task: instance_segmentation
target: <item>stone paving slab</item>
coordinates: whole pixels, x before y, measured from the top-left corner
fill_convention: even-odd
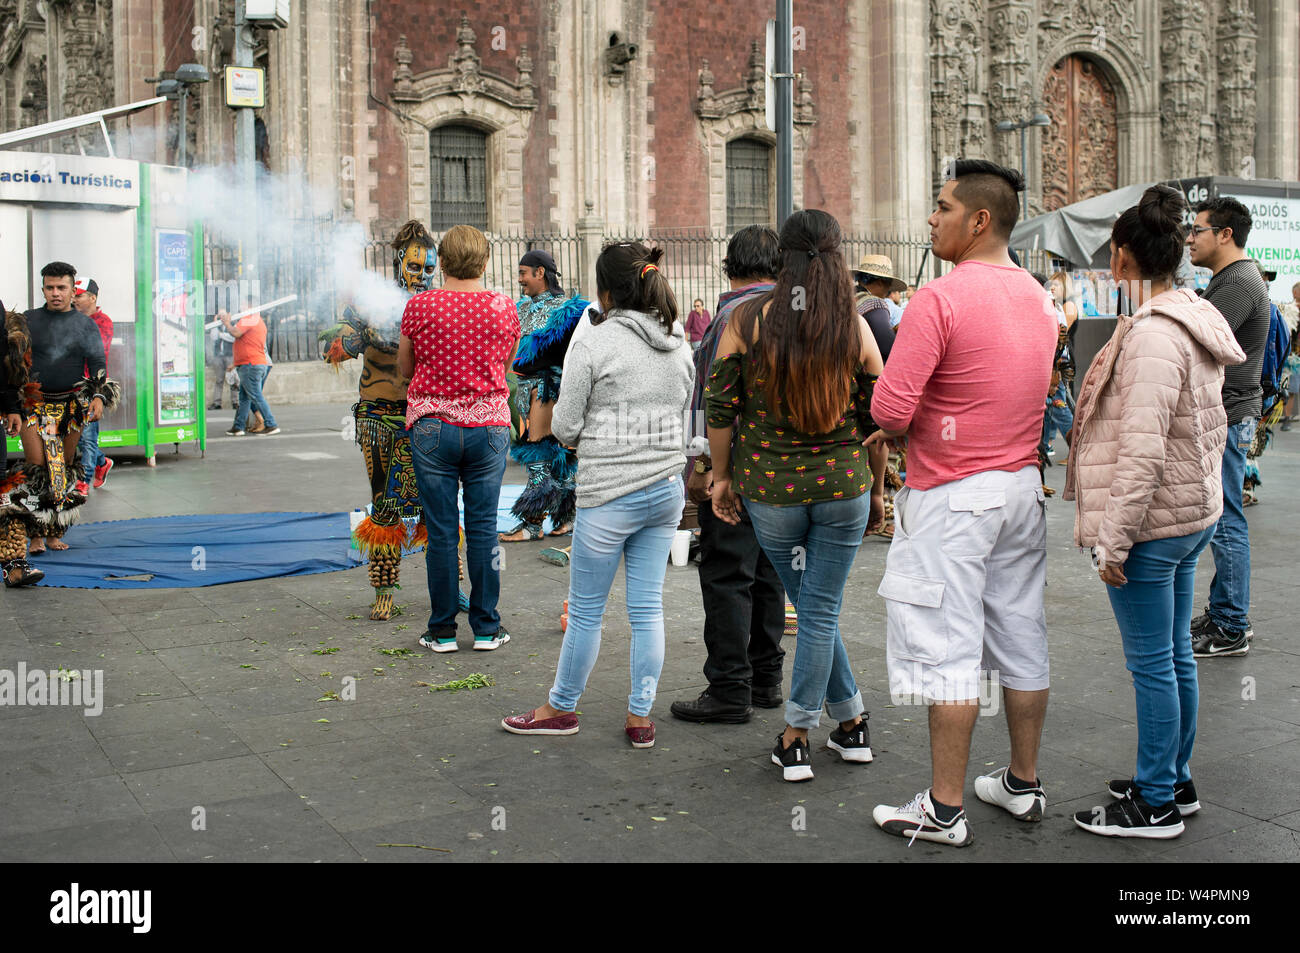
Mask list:
[[[654,750],[631,750],[623,733],[630,637],[621,571],[611,591],[600,658],[580,707],[582,732],[567,738],[529,738],[505,734],[499,720],[545,700],[562,644],[559,616],[568,573],[536,559],[550,540],[509,546],[501,612],[513,641],[495,653],[473,652],[462,615],[460,652],[436,656],[416,644],[429,613],[422,558],[404,560],[397,618],[371,623],[364,570],[174,590],[33,590],[0,592],[0,667],[103,669],[105,708],[97,717],[69,708],[0,705],[0,860],[317,861],[431,863],[582,860],[978,862],[1300,861],[1300,634],[1292,592],[1300,502],[1283,489],[1300,481],[1300,435],[1280,434],[1264,465],[1262,503],[1246,512],[1255,526],[1252,618],[1258,631],[1250,655],[1200,664],[1201,716],[1193,771],[1204,808],[1177,841],[1139,842],[1089,836],[1073,827],[1071,814],[1108,801],[1104,781],[1133,772],[1136,732],[1131,679],[1105,591],[1070,541],[1072,509],[1057,498],[1050,502],[1048,613],[1053,682],[1039,770],[1050,801],[1042,824],[1021,824],[974,798],[969,779],[1007,763],[1004,715],[980,717],[973,738],[966,804],[975,844],[963,851],[887,837],[870,822],[875,803],[902,803],[929,783],[926,709],[892,703],[884,666],[885,611],[876,592],[888,544],[877,538],[865,540],[847,585],[840,627],[869,712],[875,762],[849,766],[824,746],[829,723],[812,733],[813,783],[785,785],[769,757],[784,711],[759,709],[745,725],[693,725],[668,716],[671,701],[694,698],[704,687],[701,603],[695,566],[666,568],[666,659],[655,708],[658,738]],[[355,447],[343,438],[338,407],[287,407],[280,438],[228,438],[215,420],[208,453],[161,454],[156,469],[124,459],[87,506],[87,520],[274,509],[348,511],[366,498],[364,470]],[[475,672],[492,676],[494,687],[458,692],[428,689]],[[1207,553],[1198,571],[1198,612],[1214,569]],[[289,453],[328,452],[333,458],[306,468]],[[1047,482],[1060,489],[1064,469],[1055,466]],[[787,639],[786,692],[795,641]],[[506,480],[522,481],[513,463]]]

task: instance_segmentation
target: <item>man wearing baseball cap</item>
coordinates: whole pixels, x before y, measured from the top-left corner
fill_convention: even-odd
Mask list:
[[[515,302],[522,332],[512,370],[518,377],[512,401],[519,416],[519,428],[510,450],[510,457],[528,470],[528,482],[510,511],[518,522],[511,531],[499,536],[502,542],[538,540],[543,536],[543,519],[549,515],[552,525],[551,536],[571,535],[576,509],[577,452],[562,445],[551,432],[551,413],[560,391],[564,359],[571,340],[590,301],[575,296],[566,297],[554,257],[544,249],[533,249],[524,254],[518,264],[518,279],[523,295]]]
[[[109,473],[114,465],[114,461],[103,453],[98,444],[100,420],[86,421],[78,443],[77,452],[82,461],[84,472],[88,476],[93,472],[93,486],[97,489],[103,486]],[[113,333],[112,319],[98,307],[99,287],[96,280],[84,277],[77,281],[74,291],[74,305],[78,311],[90,318],[99,330],[103,343],[106,367]],[[78,481],[76,488],[80,493],[88,496],[90,491],[87,481]],[[90,376],[88,368],[85,375]]]

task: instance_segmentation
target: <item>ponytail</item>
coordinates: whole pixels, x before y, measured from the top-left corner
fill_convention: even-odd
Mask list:
[[[667,333],[671,334],[678,318],[678,308],[674,293],[659,268],[664,253],[662,248],[649,248],[638,242],[606,245],[596,262],[597,291],[608,294],[614,307],[656,314]]]

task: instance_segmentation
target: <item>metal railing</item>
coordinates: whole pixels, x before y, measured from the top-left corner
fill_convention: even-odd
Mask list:
[[[322,356],[317,334],[337,321],[346,303],[337,284],[333,220],[323,219],[304,222],[294,233],[302,237],[291,245],[262,248],[257,264],[245,261],[238,244],[224,244],[216,234],[206,237],[204,251],[205,273],[210,286],[256,278],[258,300],[265,301],[296,293],[299,300],[263,314],[268,328],[267,350],[274,361],[315,361]],[[567,293],[593,297],[596,289],[581,286],[603,244],[613,241],[639,241],[664,249],[661,268],[674,290],[683,316],[698,297],[711,312],[720,294],[730,287],[722,267],[729,236],[698,230],[654,229],[647,235],[605,234],[597,244],[574,232],[557,231],[516,234],[488,234],[489,258],[484,277],[485,287],[518,298],[518,260],[530,249],[545,249],[555,258]],[[928,241],[916,237],[849,235],[843,239],[844,260],[852,270],[866,253],[889,255],[896,274],[911,284],[921,284],[946,272],[950,266],[932,256]],[[388,240],[375,239],[363,245],[364,268],[389,280],[392,275],[392,251]],[[1046,251],[1020,251],[1022,263],[1030,270],[1050,274],[1054,267]]]
[[[328,240],[329,222],[305,222],[294,245],[262,245],[255,261],[248,258],[239,243],[224,242],[218,234],[205,234],[204,267],[209,313],[219,308],[232,312],[295,294],[297,300],[262,313],[267,329],[267,352],[273,362],[314,361],[322,356],[316,339],[319,331],[332,325],[343,309],[335,285],[332,243]]]

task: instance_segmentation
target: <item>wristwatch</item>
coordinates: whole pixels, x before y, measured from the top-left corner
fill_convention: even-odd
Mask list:
[[[702,457],[696,457],[694,465],[694,472],[701,475],[711,471],[711,466],[705,464]]]

